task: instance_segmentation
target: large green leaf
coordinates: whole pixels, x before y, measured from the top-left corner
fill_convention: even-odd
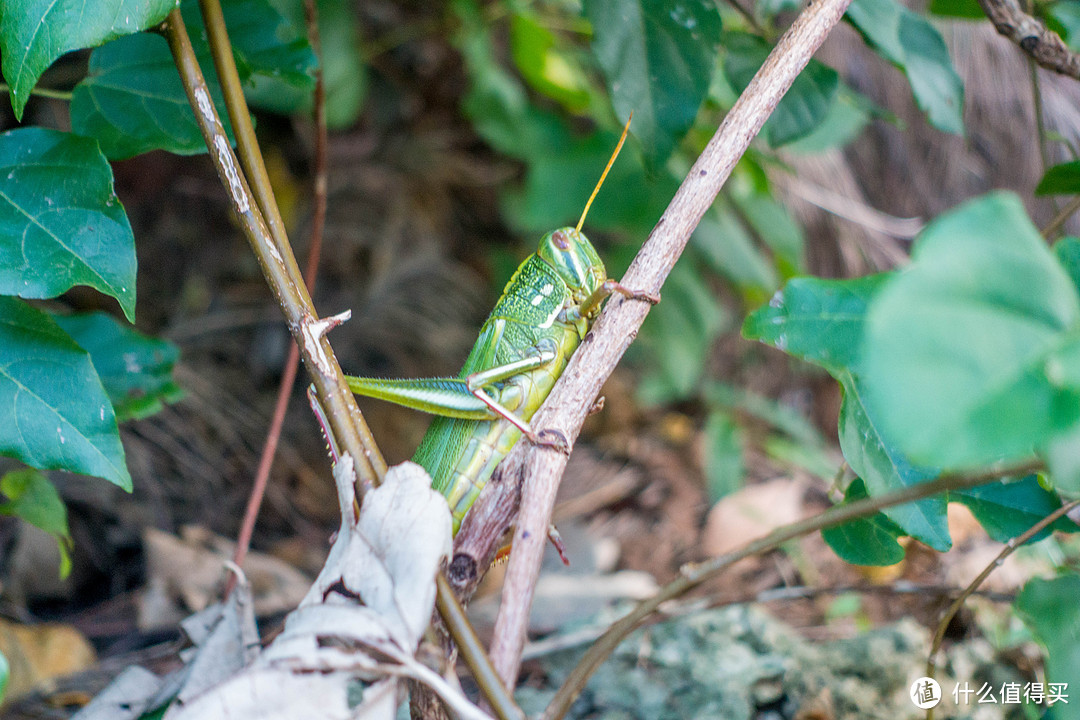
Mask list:
[[[1075,286],[1026,215],[1018,197],[997,192],[968,203],[933,222],[916,241],[912,265],[881,289],[870,306],[862,349],[862,370],[873,406],[887,433],[916,462],[953,469],[1024,459],[1080,420],[1080,374],[1076,330],[1080,315],[1080,303]]]
[[[60,573],[62,577],[66,577],[70,571],[71,563],[69,552],[71,543],[65,506],[54,486],[45,475],[35,469],[26,468],[9,472],[0,478],[0,494],[7,498],[7,502],[0,502],[0,514],[18,517],[53,536],[57,542],[61,560]]]
[[[1069,574],[1046,580],[1036,578],[1029,581],[1016,599],[1015,608],[1041,645],[1046,649],[1045,669],[1047,683],[1058,684],[1066,696],[1073,695],[1067,703],[1054,703],[1052,712],[1054,720],[1074,720],[1080,717],[1080,703],[1076,702],[1075,693],[1080,684],[1080,605],[1076,602],[1080,594],[1080,576]]]
[[[939,129],[954,134],[963,134],[963,82],[954,69],[945,44],[940,34],[924,17],[909,10],[894,0],[853,0],[847,11],[846,17],[881,56],[901,69],[907,77],[917,104],[925,112],[930,123]]]
[[[52,315],[53,319],[76,343],[90,354],[92,362],[113,405],[118,422],[146,417],[161,409],[163,403],[174,402],[182,396],[182,391],[173,380],[172,373],[179,354],[178,348],[168,341],[146,336],[104,312],[71,315]]]
[[[592,49],[604,73],[618,118],[624,121],[634,112],[634,133],[646,149],[646,155],[656,167],[661,165],[692,124],[708,92],[714,68],[721,28],[720,15],[715,3],[708,0],[584,0],[583,9],[593,28]]]
[[[1062,238],[1054,244],[1053,249],[1055,255],[1072,280],[1075,287],[1080,294],[1080,238],[1069,236]]]
[[[20,119],[31,90],[44,70],[63,54],[73,50],[97,46],[115,38],[143,30],[159,23],[175,5],[175,0],[62,0],[4,0],[0,5],[0,52],[3,74],[11,88],[11,101],[16,117]]]
[[[95,50],[90,57],[87,77],[75,87],[70,108],[71,123],[74,131],[96,138],[106,156],[112,159],[121,159],[158,149],[186,155],[206,152],[206,146],[189,104],[165,39],[159,35],[143,34],[119,39]],[[211,77],[208,82],[214,103],[231,139],[232,133],[219,86]],[[210,69],[210,56],[205,53],[199,57],[202,67]]]
[[[159,36],[139,35],[116,40],[91,53],[88,76],[74,89],[70,112],[75,131],[97,138],[107,156],[116,160],[160,148],[183,155],[205,152],[205,145],[178,76],[167,43]],[[222,4],[240,77],[253,103],[280,112],[291,112],[310,104],[315,59],[304,35],[264,0],[227,0]],[[197,5],[196,0],[185,0],[182,6],[184,19],[222,121],[229,127]]]
[[[113,409],[87,352],[78,346],[44,313],[15,298],[0,296],[0,454],[14,457],[31,466],[46,469],[60,469],[104,478],[130,491],[131,479],[126,467]]]
[[[133,234],[122,206],[113,192],[112,170],[93,140],[53,130],[27,127],[0,134],[0,293],[30,298],[52,298],[77,285],[88,285],[117,299],[129,319],[134,316],[136,262]]]
[[[814,133],[828,116],[840,85],[839,77],[835,70],[812,59],[804,70],[797,76],[791,87],[778,104],[764,127],[765,137],[771,146],[776,147],[802,139]],[[756,35],[740,32],[725,32],[723,38],[725,52],[724,71],[733,88],[740,93],[748,86],[754,75],[768,56],[772,48],[766,41]]]
[[[888,275],[880,274],[852,280],[824,280],[810,277],[793,279],[764,306],[747,316],[742,332],[746,337],[770,344],[793,355],[818,365],[835,374],[851,369],[856,365],[868,301],[887,279]]]
[[[841,448],[851,468],[863,480],[870,495],[875,496],[920,483],[937,476],[937,470],[912,463],[882,428],[882,424],[874,409],[868,406],[866,382],[859,372],[859,352],[868,303],[889,276],[882,274],[848,281],[795,278],[767,304],[748,316],[742,330],[746,337],[762,341],[827,369],[843,387],[843,397],[838,426]],[[939,496],[887,509],[884,513],[907,534],[938,550],[947,550],[951,544],[947,528],[945,499]]]
[[[826,542],[841,559],[852,564],[868,566],[886,566],[893,565],[904,559],[905,551],[898,540],[904,533],[898,526],[881,513],[876,513],[870,516],[856,519],[822,531],[822,535]],[[860,478],[855,478],[849,485],[845,492],[844,503],[850,503],[868,497],[865,485]]]

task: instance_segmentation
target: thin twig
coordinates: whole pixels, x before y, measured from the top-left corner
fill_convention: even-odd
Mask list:
[[[736,164],[788,88],[844,12],[850,0],[818,0],[807,7],[788,30],[729,113],[693,167],[622,280],[625,287],[657,294],[696,226],[713,201]],[[515,683],[527,627],[527,619],[558,482],[566,466],[566,456],[550,449],[519,443],[520,453],[516,450],[504,464],[511,477],[524,465],[529,482],[525,485],[492,646],[492,659],[507,685]],[[637,333],[650,307],[645,301],[615,299],[601,315],[582,347],[575,353],[548,400],[532,422],[535,428],[556,430],[572,444],[601,387]]]
[[[318,11],[314,0],[304,0],[308,39],[316,58],[313,121],[317,132],[313,158],[314,177],[313,188],[313,207],[308,252],[304,274],[304,279],[310,293],[315,291],[327,205],[327,153],[328,141],[325,114],[325,97],[321,47],[318,26]],[[242,565],[249,547],[255,524],[263,499],[273,463],[299,366],[299,349],[295,343],[291,343],[280,383],[272,419],[268,430],[239,533],[233,559],[238,566]],[[226,595],[231,591],[235,576],[230,575]]]
[[[1000,34],[1012,41],[1042,67],[1080,80],[1080,56],[1072,52],[1059,35],[1046,27],[1043,22],[1026,13],[1017,0],[979,0],[980,6]]]
[[[943,615],[936,629],[928,656],[926,670],[926,677],[934,678],[936,670],[936,656],[942,645],[947,627],[968,598],[1006,558],[1040,532],[1073,509],[1080,506],[1080,500],[1076,500],[1062,506],[1039,521],[1022,534],[1008,541],[1000,552],[969,584],[954,601]],[[927,711],[926,720],[933,720],[934,714],[932,706]]]
[[[1048,240],[1052,238],[1070,218],[1074,214],[1080,209],[1080,195],[1077,195],[1072,198],[1041,232],[1042,237]]]
[[[1022,476],[1044,469],[1041,463],[1030,462],[965,476],[944,476],[891,493],[836,506],[818,515],[776,529],[764,536],[730,552],[701,563],[684,567],[679,578],[664,586],[656,595],[638,604],[633,610],[616,622],[586,651],[542,715],[542,720],[561,720],[592,674],[624,638],[665,603],[716,577],[733,564],[749,557],[771,551],[783,544],[802,536],[836,526],[857,518],[868,516],[885,508],[910,502],[948,491],[978,486],[1005,477]]]
[[[898,581],[888,585],[876,585],[854,584],[824,587],[788,586],[773,588],[735,598],[723,599],[713,596],[666,603],[662,611],[655,614],[658,622],[691,615],[708,610],[750,603],[781,603],[847,594],[884,596],[903,595],[955,596],[961,588],[940,585],[918,584],[905,581]],[[523,660],[530,660],[591,643],[601,636],[610,627],[606,625],[586,627],[527,643],[523,655]],[[994,602],[1009,603],[1015,601],[1015,593],[976,590],[972,593]]]

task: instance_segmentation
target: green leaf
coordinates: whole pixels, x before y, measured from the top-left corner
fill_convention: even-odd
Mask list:
[[[765,137],[773,148],[805,138],[818,129],[829,114],[840,84],[836,71],[812,59],[807,66],[797,77],[764,126]],[[724,71],[733,88],[740,93],[745,89],[772,49],[771,45],[756,35],[740,32],[725,32],[722,40],[725,50]]]
[[[11,100],[16,119],[20,120],[28,97],[41,74],[58,58],[69,51],[96,46],[118,37],[143,30],[160,23],[175,5],[175,0],[98,0],[88,3],[84,0],[5,0],[0,6],[0,53],[3,74],[11,88]]]
[[[541,234],[553,227],[576,222],[618,139],[618,134],[601,131],[580,139],[573,138],[566,127],[555,128],[543,121],[531,130],[518,129],[531,135],[527,142],[537,142],[517,149],[517,153],[524,154],[527,168],[524,186],[520,189],[508,188],[503,191],[503,211],[520,230]],[[660,215],[677,186],[675,180],[667,174],[651,179],[644,172],[639,156],[632,147],[624,147],[620,160],[612,168],[604,184],[619,191],[602,190],[587,217],[587,228],[617,229],[646,233]]]
[[[707,0],[584,0],[583,9],[593,28],[592,49],[605,76],[617,117],[624,122],[634,112],[634,134],[642,143],[650,162],[657,167],[661,166],[679,141],[691,127],[710,86],[721,30],[721,20],[716,4]]]
[[[159,148],[179,154],[198,154],[207,150],[177,73],[169,47],[161,36],[137,35],[116,40],[92,52],[87,77],[74,88],[70,111],[73,130],[96,138],[109,159],[121,159]],[[253,101],[280,112],[292,112],[310,104],[310,93],[313,87],[314,56],[302,35],[264,0],[227,0],[222,4],[240,77]],[[193,48],[204,70],[214,68],[204,32],[198,32],[201,20],[196,0],[185,0],[182,6],[184,21],[190,30]],[[211,95],[227,131],[231,133],[220,89],[212,72],[206,73]]]
[[[319,24],[322,49],[323,79],[325,90],[325,105],[327,125],[332,129],[350,127],[359,117],[367,91],[368,84],[359,30],[352,3],[347,0],[319,0]]]
[[[856,366],[868,301],[888,277],[887,273],[851,280],[824,280],[816,278],[794,278],[764,306],[748,315],[742,328],[745,337],[770,344],[784,351],[818,365],[836,375]]]
[[[131,480],[126,467],[113,409],[87,352],[80,348],[46,315],[15,298],[0,296],[0,454],[14,457],[31,466],[46,469],[59,469],[105,478],[130,492]]]
[[[1075,194],[1080,193],[1080,161],[1073,161],[1053,166],[1048,169],[1035,189],[1035,195]]]
[[[52,298],[77,285],[88,285],[117,299],[128,319],[134,318],[136,261],[133,235],[123,208],[114,193],[112,170],[93,140],[53,130],[29,127],[0,133],[0,293],[30,298]]]
[[[801,226],[795,222],[784,206],[776,201],[769,192],[752,186],[748,183],[732,183],[731,196],[742,217],[754,232],[771,250],[785,274],[789,275],[801,271],[804,265],[804,238]]]
[[[1074,695],[1068,704],[1057,703],[1053,707],[1055,720],[1080,718],[1080,704],[1076,704],[1075,689],[1080,687],[1080,605],[1076,601],[1080,594],[1080,576],[1069,574],[1046,580],[1036,578],[1027,582],[1014,604],[1015,609],[1036,638],[1046,651],[1045,670],[1047,683],[1064,683],[1066,695],[1070,687]]]
[[[951,62],[946,45],[937,30],[924,18],[892,0],[853,0],[845,15],[873,49],[904,72],[907,77],[917,104],[933,126],[943,131],[959,135],[963,134],[963,85]]]
[[[1057,491],[1070,498],[1080,497],[1080,424],[1053,438],[1043,452],[1048,467],[1050,479]]]
[[[977,0],[930,0],[929,12],[938,16],[978,20],[985,19],[985,14]]]
[[[571,55],[559,46],[556,35],[541,23],[538,17],[531,13],[517,12],[511,17],[511,46],[514,63],[525,80],[534,90],[558,102],[572,112],[581,112],[588,107],[591,95],[584,71]]]
[[[688,396],[698,383],[703,372],[708,353],[714,341],[730,320],[696,268],[685,261],[676,264],[664,286],[664,300],[650,312],[643,329],[642,341],[652,354],[664,381],[674,397],[681,398]]]
[[[838,556],[847,563],[865,566],[885,566],[894,565],[904,559],[905,549],[896,541],[905,533],[896,525],[880,512],[866,517],[857,519],[822,531],[823,538]],[[856,478],[848,485],[842,505],[868,497],[865,486],[860,478]]]
[[[118,39],[96,50],[90,56],[87,76],[74,89],[69,111],[73,128],[76,132],[96,138],[106,156],[113,160],[126,158],[157,149],[184,155],[206,153],[206,146],[189,104],[165,39],[159,35],[144,34]],[[208,78],[211,95],[232,142],[234,142],[219,85]],[[198,59],[203,67],[212,67],[209,54],[201,54]]]
[[[707,417],[703,431],[704,441],[704,467],[707,495],[710,505],[743,486],[745,472],[742,452],[742,432],[729,413],[722,411],[712,411]]]
[[[90,354],[92,362],[113,405],[118,422],[147,417],[159,411],[165,403],[176,402],[182,395],[182,390],[174,382],[172,374],[179,352],[177,347],[167,341],[146,336],[106,314],[101,312],[72,315],[53,315],[52,319],[80,346]]]
[[[850,466],[863,480],[871,495],[876,496],[917,484],[937,476],[936,469],[918,466],[909,460],[885,431],[875,410],[867,405],[867,386],[859,372],[859,352],[868,304],[889,276],[881,274],[858,279],[843,281],[802,278],[793,279],[765,306],[750,314],[744,323],[743,333],[747,338],[759,340],[827,369],[844,389],[838,427],[841,448]],[[947,527],[945,498],[933,497],[887,509],[884,513],[907,534],[938,550],[947,550],[951,544]]]
[[[285,17],[266,0],[223,0],[222,8],[234,53],[244,84],[244,93],[250,105],[281,114],[288,114],[311,108],[315,83],[314,72],[317,62],[308,40],[303,22],[292,22]],[[188,10],[185,16],[190,24],[198,21],[195,13]],[[185,11],[191,5],[185,2]]]
[[[1072,280],[1075,287],[1080,294],[1080,238],[1070,237],[1062,237],[1053,247],[1054,254]]]
[[[1006,542],[1024,532],[1061,506],[1061,499],[1054,493],[1049,492],[1040,485],[1036,476],[1032,475],[1019,480],[994,483],[964,490],[950,492],[948,500],[962,503],[967,506],[992,539],[999,542]],[[1032,538],[1031,542],[1036,542],[1046,537],[1051,531],[1076,532],[1080,529],[1067,518],[1061,518],[1045,530]]]
[[[844,392],[838,427],[840,445],[845,458],[853,471],[863,479],[872,497],[893,492],[934,479],[940,474],[937,469],[915,465],[883,428],[884,424],[879,414],[868,406],[866,384],[862,379],[849,373],[841,373],[838,377]],[[907,534],[941,553],[950,550],[951,544],[947,521],[947,503],[944,496],[938,495],[885,509],[883,513]]]
[[[713,270],[724,275],[739,287],[751,302],[759,302],[775,291],[780,282],[772,264],[762,251],[758,249],[750,235],[740,222],[724,198],[720,196],[702,219],[691,238],[692,246],[698,249]]]
[[[1042,13],[1051,21],[1051,28],[1059,32],[1066,43],[1074,52],[1080,50],[1080,5],[1074,0],[1062,0],[1053,3],[1043,9]],[[1052,27],[1055,22],[1060,28]]]
[[[932,223],[916,241],[912,264],[877,293],[867,317],[861,364],[868,389],[886,431],[914,461],[951,470],[1022,460],[1080,419],[1078,341],[1074,332],[1080,317],[1080,299],[1072,282],[1027,217],[1018,197],[996,192],[963,205]]]
[[[841,83],[834,101],[829,106],[826,116],[814,131],[797,140],[786,145],[785,150],[792,153],[807,154],[817,154],[833,148],[842,148],[858,137],[869,122],[872,113],[878,112],[873,104],[850,88]]]
[[[60,575],[65,578],[69,573],[71,568],[70,549],[71,543],[65,506],[55,488],[46,476],[37,470],[27,468],[9,472],[0,478],[0,493],[7,498],[7,502],[0,503],[0,514],[18,517],[55,537],[57,542],[61,560]]]

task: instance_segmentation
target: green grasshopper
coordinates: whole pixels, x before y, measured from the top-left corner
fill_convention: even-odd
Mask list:
[[[445,495],[452,512],[455,536],[464,517],[498,465],[523,435],[534,443],[566,447],[564,443],[538,437],[529,424],[599,313],[604,300],[613,293],[654,303],[659,299],[650,293],[630,291],[608,276],[602,261],[589,240],[580,231],[589,208],[621,148],[629,123],[588,202],[576,227],[559,228],[543,236],[537,252],[527,258],[509,280],[457,377],[398,379],[346,377],[352,391],[436,415],[413,458],[431,474],[433,489]]]

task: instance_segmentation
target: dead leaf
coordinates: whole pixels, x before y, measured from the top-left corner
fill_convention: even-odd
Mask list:
[[[808,485],[804,480],[793,478],[780,478],[745,487],[725,497],[715,504],[709,512],[703,536],[703,549],[708,556],[715,556],[728,552],[777,528],[804,518],[808,513],[802,502]]]
[[[450,549],[450,515],[444,498],[430,488],[430,479],[421,467],[407,462],[390,470],[383,485],[367,494],[358,520],[352,520],[352,461],[345,455],[335,469],[343,523],[323,569],[299,607],[287,617],[282,632],[249,666],[206,691],[177,702],[166,714],[167,720],[209,720],[217,718],[258,717],[273,720],[306,716],[314,706],[325,720],[364,718],[393,719],[397,706],[397,677],[416,678],[432,686],[464,718],[487,717],[441,678],[412,657],[431,617],[435,593],[434,575]]]
[[[140,601],[138,622],[141,630],[164,626],[174,626],[178,617],[202,610],[213,604],[220,596],[224,576],[223,565],[232,555],[236,544],[201,527],[186,526],[179,537],[151,528],[147,529],[144,534],[149,579]],[[242,568],[251,588],[256,616],[262,616],[294,609],[310,587],[310,578],[279,559],[257,552],[249,552]]]
[[[25,692],[44,688],[50,680],[87,669],[96,663],[96,655],[93,648],[78,630],[67,625],[49,623],[34,625],[23,625],[0,619],[0,652],[7,658],[10,668],[10,675],[4,700],[10,700]]]

